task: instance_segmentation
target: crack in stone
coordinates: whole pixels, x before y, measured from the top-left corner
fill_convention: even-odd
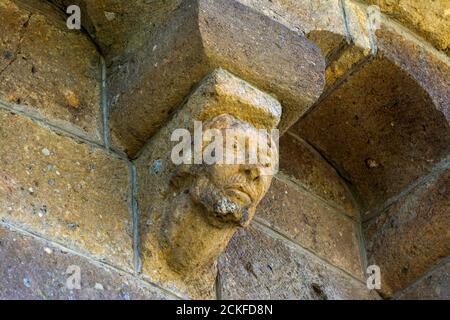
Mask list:
[[[34,13],[29,13],[27,20],[23,24],[19,33],[20,33],[18,44],[15,50],[14,51],[12,59],[8,62],[4,68],[0,70],[0,76],[16,61],[18,56],[21,52],[21,48],[25,35],[25,33],[29,25],[30,20],[33,14]]]

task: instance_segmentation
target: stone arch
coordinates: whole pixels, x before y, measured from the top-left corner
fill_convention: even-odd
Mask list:
[[[341,83],[318,102],[310,112],[289,130],[313,145],[338,171],[351,187],[358,200],[369,262],[379,264],[384,272],[382,294],[389,296],[412,283],[422,274],[437,264],[450,253],[450,241],[448,232],[444,231],[450,220],[445,198],[448,197],[448,173],[450,149],[449,112],[449,74],[448,59],[400,26],[384,19],[380,29],[375,32],[378,53],[347,74]]]
[[[352,183],[356,190],[363,211],[373,211],[419,177],[430,172],[434,165],[445,158],[450,150],[450,137],[448,133],[449,126],[445,117],[434,103],[431,97],[410,75],[383,56],[378,55],[322,102],[308,115],[297,123],[292,130],[317,147],[328,160],[334,164],[345,178]]]

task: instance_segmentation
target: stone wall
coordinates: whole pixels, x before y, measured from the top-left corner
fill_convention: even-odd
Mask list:
[[[226,8],[253,17],[241,28],[251,30],[238,36],[230,31],[228,44],[220,46],[220,28],[206,21],[216,13],[208,0],[199,0],[205,8],[199,16],[200,36],[195,34],[188,57],[198,57],[199,66],[174,54],[170,67],[158,69],[168,61],[163,52],[156,52],[151,40],[171,33],[172,14],[182,1],[136,1],[135,6],[126,1],[75,1],[83,10],[83,31],[67,29],[63,10],[70,0],[0,0],[0,19],[5,25],[0,40],[0,299],[169,299],[192,298],[223,299],[391,299],[449,299],[450,227],[448,177],[450,142],[449,126],[450,76],[446,15],[450,9],[444,1],[435,1],[429,10],[417,1],[339,1],[243,0]],[[135,169],[141,148],[163,126],[206,73],[221,66],[276,97],[283,105],[283,134],[280,140],[280,172],[276,175],[249,228],[237,232],[218,261],[212,278],[205,276],[201,290],[192,290],[189,283],[156,281],[151,270],[142,271],[143,251],[140,231],[146,215],[139,203],[137,181],[150,172]],[[259,51],[255,62],[247,49],[255,24],[265,33],[264,44],[272,48],[269,52]],[[366,267],[373,264],[381,267],[382,288],[378,291],[366,289]],[[81,289],[67,289],[68,267],[79,266],[81,273]],[[382,11],[379,29],[368,17],[366,5],[378,3]],[[151,85],[153,78],[173,72],[167,83]],[[113,132],[124,132],[131,137],[118,143]],[[137,98],[123,98],[132,87]],[[237,43],[243,44],[238,54],[232,48]],[[158,102],[158,116],[150,106]]]

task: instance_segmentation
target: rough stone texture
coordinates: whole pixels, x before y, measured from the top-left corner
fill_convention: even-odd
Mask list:
[[[335,50],[345,42],[348,36],[344,20],[344,12],[340,4],[340,0],[238,0],[242,3],[264,14],[298,32],[304,34],[320,48],[324,57],[332,55]]]
[[[356,64],[357,60],[356,57],[361,58],[369,56],[375,45],[371,40],[373,33],[373,27],[368,22],[367,17],[366,6],[349,0],[241,0],[239,1],[271,17],[292,29],[304,34],[320,48],[324,57],[326,57],[327,65],[332,63],[336,58],[342,61],[336,62],[340,65],[332,67],[335,69],[339,68],[343,74]],[[327,86],[331,85],[335,79],[328,79]],[[343,51],[346,53],[341,55],[338,51]],[[345,12],[346,21],[343,17]],[[337,73],[336,69],[333,73]]]
[[[18,299],[23,300],[99,300],[174,299],[175,297],[152,286],[138,281],[131,276],[97,264],[63,249],[37,239],[0,227],[0,300]],[[81,289],[70,290],[67,286],[67,279],[74,273],[67,273],[69,266],[76,266],[80,267],[81,283]]]
[[[404,290],[396,299],[403,300],[450,300],[450,261],[445,264],[437,268],[416,283],[410,287]]]
[[[331,58],[327,59],[326,80],[325,96],[339,85],[364,63],[367,62],[376,51],[376,45],[374,41],[374,28],[368,17],[367,7],[349,0],[343,0],[342,4],[345,14],[347,23],[346,28],[348,33],[347,42],[335,51]]]
[[[137,81],[124,113],[114,116],[119,124],[129,113],[155,97],[168,105],[138,113],[123,131],[126,136],[113,135],[117,147],[138,150],[156,129],[165,122],[197,83],[214,68],[221,66],[283,100],[285,114],[282,129],[297,119],[318,96],[313,88],[323,85],[323,68],[327,64],[325,99],[292,131],[312,144],[339,172],[355,191],[368,219],[390,204],[386,212],[366,224],[370,259],[381,261],[385,295],[409,285],[449,252],[448,175],[417,188],[397,202],[398,194],[427,174],[449,153],[450,71],[448,58],[409,31],[419,32],[439,50],[449,53],[449,14],[446,1],[361,0],[366,3],[381,5],[382,11],[407,27],[385,18],[375,36],[379,54],[373,62],[369,62],[375,48],[364,6],[348,0],[238,0],[259,13],[229,1],[200,0],[204,6],[182,7],[178,13],[178,25],[163,25],[182,1],[49,0],[64,10],[68,4],[79,4],[82,9],[83,24],[92,39],[80,32],[67,30],[63,14],[43,0],[0,0],[0,18],[5,29],[0,36],[0,103],[40,118],[90,140],[100,142],[99,57],[91,40],[96,43],[106,58],[113,91],[109,105],[118,108],[133,79]],[[98,150],[51,133],[20,117],[0,111],[0,218],[5,222],[52,239],[84,254],[128,270],[132,261],[128,170],[125,163]],[[321,157],[302,143],[286,142],[286,135],[281,144],[293,145],[283,165],[289,176],[280,175],[288,185],[299,183],[321,199],[311,198],[295,187],[286,195],[275,186],[262,219],[285,236],[276,235],[260,226],[279,242],[255,229],[238,234],[222,262],[225,266],[222,278],[224,297],[337,298],[367,297],[363,285],[310,254],[286,246],[286,236],[349,272],[355,271],[354,229],[348,227],[348,220],[322,204],[321,198],[354,216],[353,206],[339,177],[324,163],[316,161]],[[0,262],[11,261],[12,268],[0,269],[0,298],[8,288],[7,297],[42,298],[164,298],[164,293],[149,292],[133,279],[53,248],[51,252],[25,237],[2,246],[11,234],[0,229]],[[395,297],[448,298],[448,264],[438,268]],[[89,274],[85,290],[70,293],[51,287],[66,275],[47,271],[78,259]],[[190,286],[199,289],[192,297],[214,297],[213,270],[181,288],[176,281],[162,281],[164,285],[185,293]],[[154,280],[159,269],[144,262],[145,277]],[[144,139],[132,121],[154,119],[154,124],[143,123]],[[344,229],[345,242],[337,242],[332,224]],[[286,56],[286,45],[293,39],[302,45]],[[157,167],[154,162],[141,166],[139,174],[147,174]],[[294,90],[308,93],[298,107]],[[294,36],[295,31],[315,43],[321,53],[303,38]],[[146,211],[141,219],[141,226],[151,222]],[[166,100],[159,95],[166,90],[174,94]],[[154,88],[140,79],[162,84]],[[343,84],[331,97],[328,90]],[[96,283],[102,284],[105,290],[93,289]],[[13,272],[17,269],[26,276],[18,277]],[[129,288],[125,290],[121,279],[126,279]],[[164,50],[174,53],[172,57],[164,56]],[[142,66],[149,67],[139,79]],[[183,17],[190,27],[183,29]],[[300,81],[288,82],[296,75]],[[274,201],[286,197],[284,204]],[[34,271],[29,277],[23,269]],[[181,39],[169,38],[176,33]],[[198,2],[187,0],[187,6]],[[317,228],[306,228],[316,222]],[[148,249],[145,254],[158,254]],[[214,112],[221,111],[219,103]]]
[[[359,244],[357,233],[358,227],[357,223],[343,214],[332,209],[316,198],[305,192],[295,188],[292,184],[283,182],[276,178],[272,183],[270,190],[259,206],[257,212],[257,217],[281,233],[293,239],[303,247],[308,249],[339,267],[359,278],[363,278]]]
[[[326,75],[326,84],[325,91],[326,93],[331,92],[350,76],[358,67],[368,61],[370,57],[370,52],[365,51],[357,47],[352,45],[344,49],[337,58],[330,62],[330,63],[327,67],[325,75]]]
[[[450,8],[448,0],[435,0],[431,1],[415,0],[359,0],[365,3],[379,6],[382,12],[388,15],[389,17],[397,20],[412,30],[423,36],[433,44],[437,49],[449,52],[450,40]]]
[[[345,35],[345,24],[342,9],[338,0],[238,0],[242,3],[280,22],[301,33],[307,34],[313,31],[322,31],[331,32],[336,34]]]
[[[406,30],[397,24],[386,19],[382,19],[380,29],[376,31],[378,47],[384,56],[404,70],[413,78],[417,81],[420,85],[430,96],[433,100],[437,109],[443,113],[450,123],[450,60],[445,56],[430,48]]]
[[[131,214],[129,210],[130,194],[128,166],[123,161],[105,153],[101,150],[58,135],[38,126],[34,122],[0,109],[0,216],[1,220],[58,242],[86,254],[124,269],[131,269],[132,261],[132,231]]]
[[[236,233],[227,250],[222,256],[219,263],[221,296],[222,299],[298,299],[303,300],[316,299],[320,300],[329,299],[378,299],[377,293],[367,290],[365,283],[360,282],[329,266],[314,256],[302,251],[298,251],[284,242],[266,235],[259,227],[252,227],[249,229]]]
[[[129,53],[143,45],[147,38],[154,30],[156,26],[160,25],[175,8],[180,4],[182,0],[134,0],[131,2],[127,1],[105,0],[50,0],[65,12],[67,7],[74,4],[80,6],[82,13],[82,24],[99,47],[109,63],[120,63],[121,57]]]
[[[86,138],[97,142],[101,141],[100,128],[101,119],[100,104],[100,79],[101,75],[100,58],[95,46],[86,35],[79,31],[71,31],[66,27],[65,18],[51,6],[43,1],[20,1],[0,0],[0,19],[4,27],[0,37],[0,42],[2,46],[0,50],[0,99],[9,103],[15,104],[17,108],[41,118],[45,118],[57,125]]]
[[[348,31],[350,35],[353,44],[358,48],[365,54],[369,54],[369,53],[373,48],[374,44],[372,42],[371,37],[373,37],[373,30],[374,26],[369,22],[367,8],[353,1],[349,0],[343,0],[343,6],[346,14]]]
[[[414,80],[397,66],[379,55],[377,58],[365,65],[329,96],[291,130],[314,146],[329,161],[334,165],[343,177],[353,185],[364,213],[377,210],[419,178],[430,172],[435,165],[447,156],[450,150],[450,139],[448,122],[429,96]]]
[[[358,217],[356,208],[350,191],[343,180],[332,166],[313,148],[306,142],[300,138],[291,135],[288,133],[281,137],[279,144],[280,150],[280,171],[291,179],[296,183],[299,183],[308,190],[317,195],[332,205],[342,208],[348,215],[357,219]]]
[[[21,30],[23,29],[23,25],[28,21],[28,16],[27,12],[20,10],[12,1],[2,0],[0,4],[1,11],[0,12],[2,19],[4,22],[4,30],[8,32],[2,32],[1,40],[3,46],[13,48],[17,48],[20,42],[21,38]],[[4,70],[8,65],[10,60],[14,58],[13,52],[3,49],[2,50],[2,54],[0,56],[0,70]],[[9,16],[9,19],[6,19],[6,16]]]
[[[450,169],[438,177],[415,189],[409,194],[390,207],[386,212],[364,225],[365,235],[369,264],[376,264],[380,266],[382,274],[382,292],[386,295],[391,295],[400,289],[411,283],[427,270],[440,259],[447,257],[450,253]]]
[[[313,42],[319,47],[321,51],[323,56],[325,57],[325,61],[327,66],[334,60],[337,53],[348,45],[347,40],[341,35],[330,32],[324,31],[311,31],[307,36],[308,39]]]
[[[283,116],[280,126],[282,130],[287,129],[319,96],[323,88],[325,64],[320,51],[313,43],[277,22],[255,12],[233,0],[197,0],[187,2],[177,10],[148,43],[132,57],[126,66],[113,71],[110,81],[110,102],[114,106],[111,113],[111,127],[114,140],[117,145],[133,156],[167,119],[172,111],[176,110],[188,95],[194,85],[217,67],[221,67],[278,98],[283,106]]]
[[[93,39],[101,49],[107,60],[113,64],[120,64],[122,60],[145,44],[146,39],[151,35],[158,26],[165,22],[172,12],[181,4],[182,0],[164,0],[150,1],[140,0],[134,1],[132,5],[128,2],[119,2],[111,0],[98,0],[94,1],[78,0],[50,0],[63,10],[69,5],[76,4],[80,6],[83,12],[82,23]],[[247,0],[238,1],[248,6],[302,34],[320,33],[320,37],[311,37],[323,51],[325,55],[339,44],[346,37],[346,32],[343,13],[338,0]]]
[[[136,162],[138,177],[138,202],[140,222],[141,251],[143,274],[150,280],[194,298],[214,298],[214,284],[216,270],[214,266],[193,274],[187,275],[172,269],[168,263],[160,241],[161,233],[161,223],[166,223],[168,208],[182,198],[185,190],[177,190],[178,181],[184,187],[183,173],[178,177],[182,166],[176,166],[171,159],[172,148],[180,142],[171,140],[171,136],[175,129],[188,129],[193,137],[194,121],[206,121],[222,114],[226,114],[251,124],[256,127],[269,129],[277,125],[281,112],[281,106],[275,99],[224,70],[218,69],[202,81],[171,120],[156,133],[142,151]],[[199,233],[203,231],[202,219],[186,221],[192,224],[188,228]],[[204,250],[207,241],[198,241],[198,251]],[[227,242],[226,237],[222,236],[221,242]],[[183,202],[188,211],[189,202]],[[201,236],[208,237],[204,232]],[[216,232],[211,232],[217,238]],[[184,176],[189,176],[187,171]],[[181,217],[191,216],[186,214]],[[233,171],[232,165],[229,170]]]

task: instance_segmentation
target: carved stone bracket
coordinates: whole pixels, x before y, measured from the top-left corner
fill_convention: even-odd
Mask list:
[[[213,269],[216,258],[220,255],[237,228],[247,226],[255,213],[258,204],[268,190],[272,179],[273,170],[277,163],[277,143],[270,133],[279,123],[282,111],[280,103],[272,97],[244,81],[221,69],[216,69],[198,86],[168,123],[153,137],[144,149],[136,162],[138,170],[139,210],[142,214],[141,243],[144,274],[156,275],[157,280],[170,280],[191,278]],[[216,140],[206,136],[206,132],[224,133],[219,145],[226,151],[223,160],[229,155],[237,156],[236,141],[243,137],[244,146],[248,146],[256,140],[266,143],[262,148],[260,144],[254,151],[257,156],[268,150],[271,157],[269,162],[249,161],[248,154],[244,161],[231,163],[205,160],[198,162],[194,160],[199,153],[204,155],[205,147]],[[202,145],[199,149],[190,139],[187,143],[187,147],[192,147],[192,153],[188,153],[187,163],[177,164],[174,160],[174,148],[180,145],[179,136],[173,141],[175,131],[188,132],[193,139],[200,133]],[[196,126],[202,124],[201,132],[196,131]],[[230,129],[234,136],[227,135]],[[235,148],[226,149],[230,144]]]
[[[280,125],[280,131],[285,131],[316,102],[324,87],[325,61],[319,48],[303,36],[262,14],[257,12],[235,0],[184,0],[163,25],[156,30],[143,47],[132,55],[125,64],[116,70],[112,70],[108,87],[110,92],[112,141],[115,147],[127,152],[133,158],[142,147],[161,127],[168,119],[169,115],[179,106],[195,85],[217,68],[223,68],[276,97],[283,106],[284,110]]]

